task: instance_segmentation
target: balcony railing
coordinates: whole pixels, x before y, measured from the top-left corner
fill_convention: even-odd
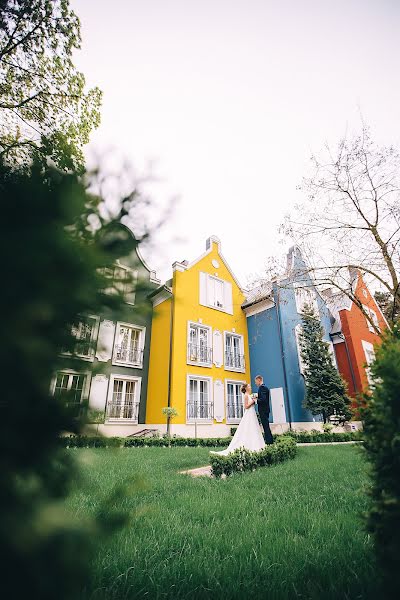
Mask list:
[[[188,345],[188,361],[193,362],[200,364],[210,364],[212,361],[212,348],[205,346],[201,346],[190,343]]]
[[[139,412],[139,403],[135,402],[124,401],[114,401],[112,402],[108,402],[106,408],[106,419],[110,420],[113,419],[137,421]]]
[[[187,403],[187,420],[211,420],[213,417],[213,402],[206,401],[204,402],[198,401],[200,402]]]
[[[118,361],[122,363],[138,365],[142,365],[143,359],[143,349],[137,348],[127,348],[123,346],[117,345],[114,351],[114,360]]]
[[[233,352],[231,352],[225,351],[225,367],[235,369],[245,370],[245,364],[244,355]]]
[[[232,420],[236,419],[240,420],[243,416],[243,406],[242,402],[238,403],[234,403],[228,402],[227,407],[227,418]]]

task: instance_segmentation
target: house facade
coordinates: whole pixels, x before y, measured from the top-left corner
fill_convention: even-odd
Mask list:
[[[300,353],[299,335],[301,330],[301,314],[306,304],[311,305],[322,324],[325,341],[329,343],[333,353],[333,346],[330,338],[331,324],[331,316],[324,300],[316,289],[308,272],[308,268],[298,248],[293,246],[288,253],[286,273],[282,278],[266,283],[251,291],[242,306],[247,320],[252,381],[257,374],[263,375],[265,383],[271,389],[271,427],[274,432],[286,431],[290,424],[293,428],[312,429],[320,419],[302,407],[305,395],[304,369]]]
[[[250,373],[246,319],[241,307],[245,297],[238,282],[221,252],[221,245],[218,238],[211,237],[207,240],[205,253],[191,263],[186,261],[173,263],[173,278],[150,294],[153,304],[152,342],[150,356],[146,425],[165,431],[165,418],[162,414],[162,408],[169,406],[175,408],[179,415],[172,420],[171,432],[178,435],[203,437],[228,435],[231,427],[239,422],[243,414],[243,404],[240,386],[249,380]]]
[[[129,255],[121,257],[113,267],[106,274],[111,284],[109,293],[112,293],[113,286],[123,293],[125,300],[118,313],[105,311],[101,314],[82,315],[71,329],[76,341],[75,355],[79,358],[79,369],[74,368],[74,358],[65,354],[61,355],[61,364],[52,381],[52,393],[56,395],[68,392],[77,406],[83,402],[88,402],[90,412],[96,416],[99,432],[109,436],[127,435],[136,425],[145,423],[152,314],[152,304],[147,300],[148,289],[157,287],[160,282],[145,262],[138,249]],[[135,286],[136,290],[132,292],[132,285],[123,283],[129,280],[142,284]],[[120,224],[121,230],[133,236],[132,231]]]
[[[357,270],[351,274],[352,295],[361,303],[365,312],[371,316],[372,324],[357,305],[344,293],[335,293],[330,290],[324,291],[324,297],[334,319],[331,335],[339,371],[347,383],[349,395],[354,398],[364,393],[367,389],[370,377],[368,367],[374,359],[376,346],[382,342],[379,333],[388,326],[379,306],[370,292],[361,275]],[[379,331],[375,330],[374,325]]]

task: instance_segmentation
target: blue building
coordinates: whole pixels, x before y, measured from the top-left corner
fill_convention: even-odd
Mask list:
[[[294,427],[307,428],[307,423],[312,423],[320,419],[303,408],[305,389],[302,360],[300,355],[299,338],[301,327],[301,313],[306,303],[312,305],[319,316],[324,330],[324,339],[329,342],[334,357],[332,344],[329,335],[331,328],[331,316],[326,304],[313,283],[299,248],[293,247],[288,251],[286,272],[283,277],[262,284],[251,291],[242,307],[247,317],[251,372],[252,382],[257,374],[263,375],[265,384],[271,389],[271,422],[279,428],[286,429],[290,424]]]

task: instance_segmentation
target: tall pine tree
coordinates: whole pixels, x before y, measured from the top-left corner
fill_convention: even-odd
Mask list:
[[[351,415],[350,406],[350,399],[347,394],[346,385],[333,363],[329,349],[329,344],[323,340],[323,329],[311,306],[306,305],[302,314],[302,330],[300,336],[301,355],[304,365],[304,372],[306,391],[304,403],[304,408],[309,409],[313,415],[322,415],[325,424],[331,416],[335,414],[343,421],[350,419]]]

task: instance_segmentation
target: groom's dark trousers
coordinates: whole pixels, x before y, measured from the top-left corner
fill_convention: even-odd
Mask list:
[[[258,394],[258,403],[257,401],[259,415],[264,432],[264,438],[267,445],[273,444],[273,437],[270,429],[269,420],[270,409],[269,402],[270,390],[263,384],[259,387]]]

